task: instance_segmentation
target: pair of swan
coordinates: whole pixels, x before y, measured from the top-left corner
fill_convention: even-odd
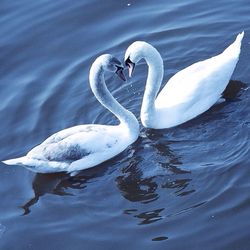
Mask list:
[[[203,61],[197,62],[175,74],[168,82],[159,94],[164,72],[162,59],[158,51],[152,46],[145,42],[137,41],[130,45],[125,54],[125,63],[129,70],[130,78],[137,62],[144,58],[148,66],[148,75],[141,110],[141,119],[144,126],[149,128],[160,129],[176,126],[185,122],[193,118],[206,111],[218,101],[227,85],[235,68],[238,61],[241,47],[241,42],[245,32],[241,32],[237,37],[235,41],[220,54]],[[113,56],[107,54],[98,57],[92,65],[90,70],[89,77],[90,86],[95,96],[99,102],[119,119],[120,124],[115,126],[93,124],[85,125],[81,125],[65,129],[51,136],[42,143],[31,150],[26,156],[14,159],[4,161],[5,164],[12,165],[23,165],[35,172],[45,173],[66,171],[72,174],[76,173],[81,170],[95,166],[113,157],[123,151],[138,138],[139,132],[139,124],[135,116],[119,104],[107,89],[104,78],[105,71],[110,71],[116,73],[121,79],[125,80],[122,63]]]

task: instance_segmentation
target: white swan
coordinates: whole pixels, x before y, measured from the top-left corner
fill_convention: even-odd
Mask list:
[[[133,71],[136,63],[144,58],[148,66],[148,75],[141,110],[141,118],[143,126],[150,128],[160,129],[172,127],[183,123],[199,115],[207,110],[218,101],[226,87],[230,79],[238,61],[241,47],[241,42],[245,32],[239,34],[234,42],[220,54],[203,61],[197,62],[175,74],[157,96],[163,77],[163,62],[159,53],[154,47],[147,43],[142,41],[136,41],[129,46],[125,54],[125,63],[129,68],[129,76],[131,77]]]
[[[113,126],[93,124],[85,125],[81,125],[65,129],[54,134],[47,139],[42,143],[31,150],[26,156],[14,159],[3,161],[7,165],[23,165],[35,172],[45,173],[66,171],[72,173],[95,166],[115,156],[124,150],[138,138],[139,132],[139,125],[137,120],[134,115],[119,104],[110,93],[107,88],[104,79],[104,71],[116,72],[124,81],[123,68],[121,62],[113,56],[106,54],[97,58],[90,69],[89,80],[91,88],[95,96],[101,104],[113,113],[119,120],[121,124]]]

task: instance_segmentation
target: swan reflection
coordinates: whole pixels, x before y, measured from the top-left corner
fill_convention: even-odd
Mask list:
[[[93,175],[80,175],[72,177],[67,174],[63,173],[49,174],[43,174],[37,173],[39,174],[36,174],[32,183],[32,187],[34,192],[34,197],[33,197],[23,205],[20,207],[22,207],[24,211],[23,215],[28,215],[31,211],[31,207],[37,203],[39,201],[40,197],[46,194],[52,194],[60,196],[74,195],[72,191],[72,190],[77,189],[82,189],[86,188],[87,184],[86,183],[89,179],[93,178]]]
[[[121,173],[116,179],[116,184],[119,189],[122,196],[131,203],[132,208],[124,209],[124,214],[131,215],[135,218],[139,219],[139,225],[143,225],[153,223],[166,217],[169,212],[167,209],[167,204],[164,208],[156,206],[163,203],[156,201],[162,198],[170,197],[173,201],[173,197],[184,197],[195,192],[194,186],[189,184],[192,182],[192,173],[184,168],[181,157],[175,153],[172,146],[173,142],[167,140],[167,137],[164,131],[156,130],[143,130],[140,145],[143,143],[144,147],[142,147],[138,150],[136,150],[133,157],[127,165],[122,168]],[[136,204],[144,204],[142,206]],[[172,204],[172,201],[168,203]]]
[[[180,146],[176,145],[179,143],[183,144],[183,139],[187,140],[189,147],[197,143],[195,135],[197,132],[197,125],[204,124],[204,121],[209,121],[217,119],[223,119],[220,111],[231,102],[236,102],[240,100],[240,97],[247,86],[245,83],[231,80],[223,94],[226,101],[220,104],[215,106],[204,114],[191,121],[176,128],[165,130],[159,130],[143,129],[141,136],[140,148],[136,152],[134,157],[127,166],[123,168],[122,174],[115,179],[122,196],[133,203],[130,207],[124,210],[124,214],[139,219],[138,225],[149,224],[167,218],[189,212],[205,204],[207,201],[202,200],[196,193],[195,185],[193,180],[197,174],[191,172],[191,166],[184,166],[182,157],[175,148],[180,152]],[[189,149],[181,150],[184,155],[188,153]],[[191,137],[186,136],[188,131]],[[191,195],[196,195],[192,198],[188,197]],[[165,204],[163,209],[162,207],[163,201]],[[191,127],[195,127],[195,132]]]

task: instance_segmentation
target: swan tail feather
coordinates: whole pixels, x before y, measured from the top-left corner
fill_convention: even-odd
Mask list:
[[[34,172],[45,173],[64,172],[66,171],[68,167],[68,163],[65,163],[53,161],[48,162],[48,161],[41,160],[32,158],[25,156],[17,158],[16,158],[3,161],[2,162],[7,165],[20,165],[25,167]]]
[[[241,43],[241,42],[244,36],[244,31],[242,31],[242,32],[238,34],[235,40],[235,42],[242,44]]]
[[[7,165],[25,165],[26,160],[27,162],[26,156],[22,157],[21,157],[7,160],[3,161],[2,162]]]
[[[224,53],[232,57],[234,57],[238,58],[240,54],[241,50],[241,46],[242,40],[244,36],[244,31],[242,31],[242,32],[238,34],[235,40],[229,47],[225,49]]]

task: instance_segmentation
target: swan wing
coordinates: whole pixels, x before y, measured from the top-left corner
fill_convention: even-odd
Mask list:
[[[63,130],[51,136],[41,144],[31,150],[26,156],[37,159],[46,161],[71,162],[81,159],[89,155],[100,151],[104,151],[113,147],[118,140],[117,133],[114,133],[115,129],[114,128],[112,132],[110,127],[114,127],[116,126],[94,125],[82,125]]]
[[[220,54],[203,61],[197,62],[175,74],[168,82],[156,99],[156,107],[161,108],[175,108],[177,107],[184,111],[192,107],[196,104],[200,106],[197,110],[205,110],[212,106],[220,97],[227,85],[230,79],[238,60],[240,52],[241,43],[244,33],[244,32],[238,35],[234,43],[233,43]]]
[[[92,124],[88,124],[90,125],[80,125],[64,129],[56,133],[55,133],[47,138],[42,144],[46,144],[59,142],[60,141],[72,135],[82,132],[86,132],[90,130],[91,130]],[[103,126],[101,125],[94,125],[95,126]]]
[[[2,161],[6,164],[11,165],[23,165],[32,171],[44,173],[65,171],[70,172],[92,167],[104,161],[109,159],[122,151],[131,143],[126,133],[120,133],[125,130],[119,126],[108,126],[95,124],[93,125],[83,125],[77,126],[63,130],[51,136],[42,143],[34,148],[25,156],[18,158]]]

